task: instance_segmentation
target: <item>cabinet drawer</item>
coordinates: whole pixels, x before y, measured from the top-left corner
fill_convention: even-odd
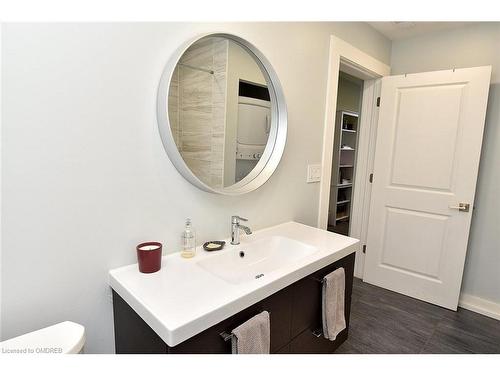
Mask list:
[[[294,291],[292,305],[292,313],[291,336],[294,337],[303,331],[308,328],[318,328],[313,326],[319,324],[318,319],[321,313],[321,284],[309,277],[307,277],[294,284]]]
[[[176,354],[188,353],[195,354],[201,353],[208,354],[230,354],[232,350],[231,345],[231,340],[224,341],[220,335],[221,332],[230,333],[233,329],[247,321],[249,319],[265,310],[270,313],[270,321],[271,353],[273,353],[287,344],[290,340],[291,301],[292,297],[291,288],[288,287],[280,291],[206,330],[199,334],[174,347],[169,347],[169,353]]]
[[[233,329],[264,310],[270,313],[270,350],[272,354],[285,345],[290,342],[291,337],[290,332],[291,316],[292,294],[292,288],[289,286],[237,314],[233,316]]]
[[[169,347],[169,353],[174,354],[231,354],[231,340],[224,341],[220,335],[221,332],[226,332],[230,333],[234,326],[232,317],[225,320],[213,326],[191,338],[173,347]]]
[[[115,350],[117,354],[160,354],[167,353],[168,347],[163,341],[135,311],[113,290],[112,292],[113,302],[113,308],[115,340]]]

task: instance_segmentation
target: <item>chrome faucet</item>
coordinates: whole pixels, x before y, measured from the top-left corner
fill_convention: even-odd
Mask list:
[[[244,230],[247,235],[253,234],[250,228],[246,226],[240,224],[240,220],[243,221],[247,221],[249,220],[238,216],[232,216],[231,219],[231,243],[232,245],[236,245],[240,244],[240,238],[239,231],[240,229]]]

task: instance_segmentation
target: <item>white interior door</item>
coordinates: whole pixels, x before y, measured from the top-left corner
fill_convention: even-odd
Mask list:
[[[381,98],[375,155],[373,187],[371,200],[364,274],[364,281],[448,308],[456,310],[459,296],[471,220],[482,140],[491,71],[490,66],[384,77],[382,81]],[[457,209],[462,203],[464,208]]]

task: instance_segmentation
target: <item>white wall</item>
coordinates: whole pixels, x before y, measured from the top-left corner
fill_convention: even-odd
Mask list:
[[[393,42],[391,61],[392,73],[397,74],[486,65],[492,65],[492,75],[487,114],[474,211],[462,288],[462,293],[495,302],[500,303],[500,179],[500,23],[484,23],[399,41]]]
[[[2,88],[3,92],[2,137],[2,339],[8,338],[64,320],[77,321],[87,327],[87,352],[114,352],[111,295],[107,282],[107,270],[135,262],[135,244],[145,240],[158,240],[164,243],[168,252],[178,251],[185,217],[191,217],[198,231],[198,241],[228,236],[230,215],[239,214],[249,218],[251,228],[257,229],[289,220],[316,225],[319,184],[305,184],[307,164],[320,162],[325,106],[329,37],[333,33],[386,63],[390,58],[390,42],[365,24],[347,23],[265,24],[149,24],[7,24],[2,28]],[[179,45],[200,32],[224,31],[238,34],[252,42],[267,56],[280,77],[289,109],[289,132],[284,156],[276,172],[263,187],[242,197],[225,197],[202,192],[186,182],[171,164],[162,147],[155,119],[156,89],[164,64]]]

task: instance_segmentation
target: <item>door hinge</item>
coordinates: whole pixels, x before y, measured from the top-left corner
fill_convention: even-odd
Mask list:
[[[373,183],[373,173],[370,173],[369,178],[369,182],[372,183]]]
[[[362,251],[365,255],[366,253],[366,245],[363,245],[362,247]]]
[[[380,99],[382,98],[378,97],[377,96],[376,105],[378,107],[380,107]]]

